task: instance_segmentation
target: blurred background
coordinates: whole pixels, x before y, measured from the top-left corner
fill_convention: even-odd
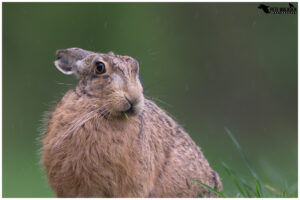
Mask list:
[[[139,60],[141,77],[145,93],[175,118],[185,129],[202,149],[210,164],[221,176],[225,193],[234,196],[237,192],[233,183],[222,167],[222,162],[226,163],[247,180],[252,181],[251,176],[234,145],[226,133],[224,127],[230,129],[244,150],[250,162],[264,182],[279,190],[286,187],[297,191],[297,39],[297,15],[280,14],[278,15],[266,14],[258,8],[259,3],[3,3],[3,150],[3,197],[54,197],[54,193],[50,189],[39,161],[40,144],[38,140],[43,114],[59,101],[65,92],[74,86],[76,78],[72,76],[67,76],[58,71],[53,64],[56,49],[79,47],[93,51],[104,52],[113,51],[118,54],[129,55]],[[266,5],[288,7],[288,3],[268,4]]]

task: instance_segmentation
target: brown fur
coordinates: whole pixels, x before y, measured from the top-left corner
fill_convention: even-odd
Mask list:
[[[78,76],[79,81],[75,89],[67,92],[55,109],[49,121],[43,138],[42,157],[42,162],[46,170],[48,181],[58,197],[201,197],[210,197],[214,195],[188,178],[194,178],[218,190],[223,190],[218,174],[212,170],[200,149],[183,129],[169,116],[153,102],[143,97],[142,87],[138,78],[138,63],[133,59],[127,56],[119,56],[112,53],[106,54],[101,54],[90,52],[81,57],[74,55],[71,48],[68,53],[61,56],[61,51],[57,52],[59,59],[69,59],[68,55],[73,59],[83,61],[75,65],[71,62],[55,63],[63,65],[72,63],[72,67],[67,65],[65,69],[72,68],[72,72]],[[106,63],[107,73],[95,76],[93,63],[95,59]],[[129,108],[127,100],[133,102],[134,111],[128,114],[127,120],[122,113]],[[114,73],[118,73],[117,81]]]

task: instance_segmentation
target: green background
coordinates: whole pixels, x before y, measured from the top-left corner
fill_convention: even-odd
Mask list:
[[[3,197],[53,197],[54,195],[48,185],[39,162],[38,150],[40,146],[38,139],[43,113],[57,103],[66,91],[76,83],[75,77],[63,75],[54,67],[55,51],[62,48],[78,47],[101,52],[115,51],[115,53],[129,55],[139,60],[141,77],[145,93],[171,114],[187,131],[201,148],[212,166],[222,177],[225,193],[234,196],[237,192],[232,181],[221,167],[222,160],[251,182],[251,177],[232,142],[225,132],[224,127],[229,128],[240,143],[247,155],[250,162],[264,182],[279,190],[286,187],[297,189],[297,23],[297,15],[282,15],[265,14],[262,10],[257,9],[258,3],[3,3],[3,181]],[[288,3],[280,4],[265,3],[268,5],[288,7]]]

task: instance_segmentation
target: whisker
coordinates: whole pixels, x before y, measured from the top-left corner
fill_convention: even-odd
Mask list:
[[[109,111],[108,120],[112,119],[112,113],[110,112]]]
[[[76,124],[86,117],[92,114],[92,113],[97,111],[105,106],[106,105],[102,106],[101,107],[91,111],[92,112],[89,112],[83,115],[78,117],[79,118],[76,118],[69,123],[64,126],[65,128],[65,126],[70,125],[70,126],[67,131],[68,131],[73,128]]]
[[[60,85],[73,86],[73,84],[71,84],[60,82],[57,81],[56,84]]]
[[[105,109],[109,104],[110,103],[106,104],[81,116],[73,120],[72,122],[68,123],[68,125],[71,125],[66,131],[63,135],[56,143],[54,146],[55,147],[56,147],[63,141],[64,141],[67,136],[72,132],[76,130],[89,120],[94,117],[97,112],[102,109],[103,109],[100,114],[102,114],[106,109]],[[87,119],[84,119],[85,118]]]
[[[104,106],[101,107],[94,110],[82,117],[80,117],[80,119],[75,122],[69,129],[71,129],[72,132],[76,127],[78,123],[82,123],[80,121],[86,117],[88,118],[86,119],[90,119],[93,115],[94,114],[98,112],[98,111],[104,107]],[[82,120],[85,121],[87,120]]]
[[[82,115],[77,118],[76,118],[64,126],[64,127],[68,125],[71,125],[76,122],[82,118],[86,117],[88,115],[92,112],[94,111],[92,111],[87,113],[83,115]]]
[[[145,97],[151,100],[154,100],[155,102],[155,100],[170,107],[174,107],[170,104],[169,104],[162,100],[156,97],[151,97],[144,95]]]
[[[95,116],[93,114],[92,116],[82,121],[79,125],[75,126],[74,130],[75,130],[80,127],[92,118]],[[102,112],[98,114],[101,114],[107,110],[103,110],[104,111],[100,111]],[[95,114],[97,113],[92,113]],[[102,116],[102,118],[103,118],[103,117]]]

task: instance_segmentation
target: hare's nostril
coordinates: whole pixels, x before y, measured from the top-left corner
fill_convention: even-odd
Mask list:
[[[134,105],[138,104],[138,98],[129,98],[125,96],[126,99],[130,105],[131,106],[136,106]]]
[[[134,108],[131,104],[130,107],[130,108],[124,111],[126,114],[133,114],[134,112]]]
[[[125,95],[125,100],[126,98],[128,105],[127,103],[128,107],[126,108],[127,109],[122,112],[125,112],[127,114],[131,114],[135,113],[136,107],[138,103],[138,99],[136,98],[130,98],[126,96]]]

